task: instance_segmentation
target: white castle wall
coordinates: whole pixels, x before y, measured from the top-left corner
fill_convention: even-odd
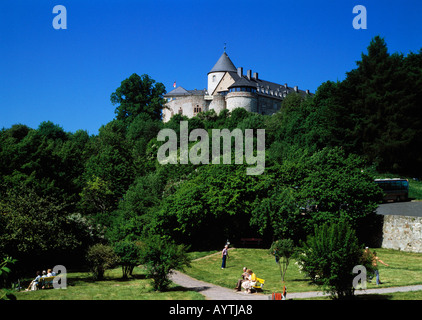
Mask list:
[[[226,109],[226,97],[224,96],[219,95],[215,95],[209,105],[209,110],[213,109],[218,115],[222,110]]]
[[[226,106],[229,111],[231,111],[237,108],[243,108],[250,112],[257,112],[257,99],[255,94],[248,92],[232,92],[227,94],[226,99]]]
[[[182,109],[182,114],[190,118],[195,116],[194,108],[201,107],[203,112],[208,110],[208,102],[204,98],[204,96],[200,95],[193,95],[189,96],[183,96],[174,98],[166,103],[167,108],[163,109],[163,121],[165,122],[169,121],[172,115],[178,114],[180,109]]]

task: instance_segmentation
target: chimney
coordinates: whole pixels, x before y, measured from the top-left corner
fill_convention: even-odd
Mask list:
[[[247,70],[247,76],[248,80],[251,80],[252,71],[251,70]]]
[[[294,89],[295,92],[298,92],[298,86],[295,86]]]
[[[309,96],[310,92],[308,88],[306,91],[306,95],[307,93]]]
[[[286,82],[285,85],[286,90],[288,87]]]
[[[256,80],[258,80],[258,73],[256,72],[253,73],[253,78]]]
[[[243,68],[242,67],[238,67],[237,69],[237,73],[239,77],[242,77],[243,75]]]

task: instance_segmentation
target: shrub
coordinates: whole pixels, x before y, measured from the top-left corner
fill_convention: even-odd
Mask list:
[[[182,269],[185,265],[189,267],[190,261],[187,255],[185,245],[177,245],[158,236],[153,236],[146,239],[145,246],[141,252],[141,262],[146,268],[148,277],[152,278],[154,289],[158,291],[165,291],[171,282],[168,276],[172,273],[173,269]]]
[[[302,254],[298,255],[299,268],[303,270],[311,279],[314,284],[322,287],[324,291],[330,293],[332,298],[341,299],[350,298],[354,296],[353,280],[354,276],[353,271],[354,266],[359,265],[362,257],[362,251],[359,246],[355,231],[343,220],[338,223],[326,224],[315,228],[315,232],[313,236],[309,236],[302,248]]]
[[[132,274],[134,267],[140,263],[140,247],[136,243],[128,241],[122,241],[115,244],[114,249],[115,252],[119,258],[120,264],[122,267],[123,277],[125,280],[128,276]]]
[[[112,247],[100,243],[94,245],[89,248],[86,257],[88,263],[91,271],[93,275],[94,280],[102,280],[104,277],[104,271],[113,267],[117,264],[119,260]]]
[[[6,289],[1,289],[6,286],[6,279],[9,274],[12,271],[9,267],[10,265],[15,263],[17,260],[10,257],[4,257],[2,262],[0,264],[0,300],[16,300],[15,296],[10,290]]]

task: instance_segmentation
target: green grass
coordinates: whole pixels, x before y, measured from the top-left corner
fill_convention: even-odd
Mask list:
[[[233,289],[242,272],[242,267],[245,266],[252,269],[258,277],[266,280],[264,288],[264,293],[280,292],[283,287],[278,266],[275,262],[274,257],[268,253],[268,249],[236,249],[228,251],[230,255],[227,268],[223,270],[221,268],[221,258],[219,254],[210,256],[199,260],[193,261],[191,268],[186,269],[186,273],[194,278],[229,288]],[[383,284],[379,287],[389,287],[422,284],[422,254],[402,252],[388,249],[376,249],[377,253],[381,260],[390,265],[390,267],[379,265],[380,277]],[[304,274],[300,273],[294,260],[292,260],[287,270],[285,282],[289,292],[295,292],[318,291],[321,289],[316,286],[311,284]],[[367,285],[367,289],[377,288],[376,283],[372,282]]]
[[[106,272],[106,280],[93,282],[89,272],[68,272],[67,277],[68,289],[53,289],[24,292],[16,292],[17,300],[204,300],[203,296],[197,292],[191,291],[173,284],[168,292],[155,292],[152,287],[151,279],[146,279],[143,268],[135,268],[132,279],[126,280],[121,279],[122,274],[120,267]],[[257,276],[266,280],[263,293],[281,292],[283,285],[278,267],[273,256],[269,254],[267,249],[247,249],[237,248],[229,251],[229,257],[226,269],[221,270],[221,256],[219,252],[214,251],[190,253],[191,258],[196,260],[192,261],[192,266],[186,269],[186,273],[194,278],[233,289],[241,274],[243,265],[250,268],[255,272]],[[403,252],[387,249],[376,249],[378,256],[391,266],[387,267],[380,265],[381,288],[422,284],[422,254]],[[319,291],[319,288],[311,284],[304,274],[300,272],[292,259],[287,271],[285,283],[290,293],[296,292]],[[415,292],[393,293],[380,296],[376,295],[359,296],[358,299],[422,300],[422,291]],[[368,289],[377,288],[373,281],[367,285]]]
[[[414,181],[413,179],[409,179],[409,198],[417,200],[422,200],[422,181]]]
[[[355,299],[358,300],[422,300],[422,291],[410,291],[408,292],[399,292],[383,294],[369,294],[355,295]],[[302,299],[294,299],[297,300],[330,300],[332,299],[327,296],[323,296],[325,297],[321,297]]]
[[[164,292],[156,292],[152,287],[151,280],[145,278],[144,271],[140,268],[134,268],[133,277],[126,280],[121,280],[122,272],[120,267],[112,270],[108,270],[105,275],[105,280],[101,281],[93,281],[91,275],[85,272],[69,272],[67,275],[67,289],[51,289],[23,292],[23,291],[14,293],[18,300],[204,300],[203,296],[196,292],[187,290],[179,286],[172,285],[168,291]]]

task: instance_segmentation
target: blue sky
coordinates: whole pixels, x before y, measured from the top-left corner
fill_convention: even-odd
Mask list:
[[[51,121],[71,132],[82,129],[96,135],[100,127],[113,119],[115,106],[110,103],[110,95],[131,73],[146,74],[165,85],[168,91],[172,90],[174,81],[186,89],[204,89],[207,85],[207,74],[223,52],[224,43],[228,43],[226,52],[236,66],[258,72],[261,79],[315,91],[320,84],[328,80],[343,80],[347,71],[352,70],[374,36],[379,35],[385,38],[390,53],[399,52],[407,54],[411,51],[416,52],[422,47],[421,0],[392,1],[388,0],[262,1],[255,0],[227,1],[199,0],[111,0],[95,1],[63,0],[23,1],[2,0],[0,4],[0,37],[1,41],[0,62],[0,128],[20,123],[36,129],[42,121]],[[52,12],[54,5],[65,5],[67,12],[67,30],[55,30],[51,24],[55,16]],[[352,23],[355,16],[352,11],[357,4],[367,8],[367,30],[354,30]]]

